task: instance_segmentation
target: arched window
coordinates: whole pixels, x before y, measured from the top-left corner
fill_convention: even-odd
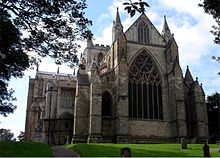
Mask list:
[[[103,54],[101,53],[99,53],[98,58],[98,64],[100,64],[103,58]]]
[[[142,44],[148,44],[149,42],[149,30],[147,26],[143,20],[142,23],[141,21],[138,27],[138,42]]]
[[[112,98],[111,94],[107,91],[105,91],[104,93],[103,91],[102,98],[102,118],[103,116],[105,117],[108,116],[106,117],[111,117],[112,113]]]
[[[155,119],[163,119],[162,98],[161,80],[158,69],[157,68],[153,62],[152,58],[143,51],[143,52],[138,55],[133,62],[129,69],[129,80],[128,84],[129,96],[129,118],[134,118]]]

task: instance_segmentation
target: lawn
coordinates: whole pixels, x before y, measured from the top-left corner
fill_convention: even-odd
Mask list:
[[[86,156],[95,157],[121,157],[120,152],[121,148],[126,147],[132,148],[131,149],[131,156],[134,157],[186,157],[203,157],[203,152],[202,150],[203,144],[188,144],[188,149],[181,150],[179,144],[72,144],[67,146],[67,148],[69,148],[75,151],[83,157],[88,157]],[[220,146],[213,144],[208,145],[210,146],[211,156],[216,156],[220,157],[220,152],[219,154],[218,149],[220,149]]]
[[[1,142],[0,143],[0,157],[51,157],[52,155],[52,153],[50,149],[47,144],[35,142],[25,142],[27,141],[21,142],[3,141]]]

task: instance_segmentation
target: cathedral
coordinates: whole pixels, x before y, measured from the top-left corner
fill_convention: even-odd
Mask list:
[[[194,79],[188,66],[184,76],[179,61],[178,46],[169,28],[165,15],[163,28],[161,34],[143,12],[127,30],[123,30],[118,9],[113,23],[112,30],[112,44],[109,46],[94,44],[92,39],[88,38],[86,47],[80,58],[79,68],[76,74],[65,74],[57,72],[45,72],[37,70],[35,78],[30,78],[27,102],[25,134],[25,140],[31,140],[45,142],[49,144],[84,143],[148,143],[179,142],[180,138],[185,138],[190,142],[201,142],[208,138],[208,128],[207,111],[205,103],[205,94],[201,84],[199,84],[198,78]]]

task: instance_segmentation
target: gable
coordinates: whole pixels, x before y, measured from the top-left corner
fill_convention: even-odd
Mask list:
[[[126,37],[128,41],[142,44],[146,44],[161,45],[165,46],[165,41],[164,39],[152,23],[147,17],[145,14],[142,14],[131,26],[125,33]]]

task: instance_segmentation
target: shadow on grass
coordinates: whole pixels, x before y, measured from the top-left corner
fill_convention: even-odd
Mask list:
[[[50,149],[47,144],[43,143],[33,142],[29,142],[25,141],[21,142],[3,141],[1,142],[0,143],[0,157],[51,157],[52,155],[52,153]]]

